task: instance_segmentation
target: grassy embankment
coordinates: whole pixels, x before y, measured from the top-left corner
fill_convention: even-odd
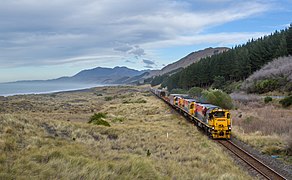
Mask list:
[[[264,154],[273,155],[279,156],[280,159],[289,164],[292,164],[292,112],[291,108],[284,108],[279,104],[279,100],[275,99],[271,102],[265,104],[263,98],[253,95],[235,95],[235,104],[237,108],[236,110],[232,110],[231,112],[233,116],[233,135],[264,153]]]
[[[106,87],[102,88],[96,88],[88,92],[59,93],[46,95],[35,95],[17,96],[0,99],[0,179],[109,179],[135,179],[139,178],[146,179],[251,179],[248,175],[237,167],[232,160],[219,146],[197,131],[195,127],[188,123],[159,100],[143,89],[134,87]],[[87,123],[91,116],[97,112],[107,113],[105,120],[109,122],[112,127],[98,126]]]

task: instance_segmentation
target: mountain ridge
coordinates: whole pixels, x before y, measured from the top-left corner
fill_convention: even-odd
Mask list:
[[[199,51],[192,52],[186,56],[177,61],[173,63],[169,64],[163,68],[161,70],[159,74],[160,75],[162,75],[175,70],[179,68],[184,68],[198,61],[203,58],[221,53],[229,50],[229,48],[225,47],[218,47],[214,48],[210,47],[202,50],[197,50]]]

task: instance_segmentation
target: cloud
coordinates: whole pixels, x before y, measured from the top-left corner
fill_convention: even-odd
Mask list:
[[[135,62],[130,60],[127,60],[124,62],[129,63],[135,64]]]
[[[145,55],[144,49],[140,48],[139,46],[135,46],[135,48],[128,53],[133,54],[134,54],[134,55],[139,57]]]
[[[228,38],[227,34],[219,34],[221,38],[217,38],[218,33],[210,34],[203,34],[204,30],[230,22],[254,16],[267,11],[271,8],[271,0],[267,3],[257,0],[235,1],[221,0],[195,1],[187,0],[183,1],[171,0],[122,0],[117,2],[116,0],[103,0],[97,1],[93,0],[75,1],[68,0],[56,1],[23,0],[19,1],[7,1],[1,2],[0,11],[0,67],[17,67],[27,65],[35,65],[40,66],[45,65],[79,63],[83,61],[90,61],[100,64],[107,62],[111,59],[113,63],[118,62],[118,57],[127,57],[131,55],[139,58],[143,56],[147,56],[148,52],[158,47],[160,48],[188,44],[198,44],[203,43],[207,40],[211,40],[218,43],[236,40],[235,36]],[[96,55],[103,58],[79,58],[82,57],[96,57]]]
[[[124,52],[125,53],[134,55],[136,58],[137,59],[142,56],[146,54],[145,53],[144,49],[140,48],[140,46],[138,45],[131,46],[127,44],[122,44],[124,45],[121,45],[117,47],[114,48],[115,52],[116,51]]]
[[[170,47],[186,45],[188,46],[191,45],[196,45],[201,44],[205,42],[218,44],[220,46],[232,46],[236,44],[241,44],[239,43],[245,42],[251,38],[256,39],[264,35],[267,35],[271,33],[269,32],[259,32],[247,33],[237,32],[233,32],[231,33],[216,33],[210,34],[198,35],[190,37],[186,36],[177,36],[170,40],[164,40],[143,44],[146,48],[150,47],[154,48],[165,47]]]
[[[127,44],[123,45],[120,45],[122,46],[116,47],[113,49],[116,51],[127,52],[133,49],[133,47],[132,47]]]
[[[145,64],[144,67],[146,68],[150,68],[151,69],[155,66],[157,66],[155,62],[151,60],[145,59],[144,59],[141,61]]]
[[[143,59],[143,63],[150,65],[154,65],[156,63],[154,61]]]

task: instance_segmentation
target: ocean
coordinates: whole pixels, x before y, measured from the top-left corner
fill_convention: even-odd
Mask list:
[[[90,84],[70,83],[54,83],[34,82],[17,82],[15,83],[0,83],[0,96],[10,96],[14,95],[31,94],[41,94],[57,92],[66,91],[77,90],[90,88],[95,87],[100,87],[105,85],[97,84]]]

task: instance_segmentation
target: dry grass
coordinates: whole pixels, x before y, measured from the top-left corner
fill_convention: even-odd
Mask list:
[[[98,88],[90,92],[66,93],[61,93],[54,95],[44,95],[11,97],[1,102],[6,105],[0,116],[0,179],[126,179],[251,179],[246,173],[241,171],[219,146],[197,131],[195,127],[188,123],[159,100],[143,89],[135,87],[111,87],[109,88]],[[112,127],[97,126],[87,123],[90,116],[98,112],[108,113],[106,119]],[[33,107],[21,109],[22,103],[28,101]],[[116,96],[111,101],[105,101],[104,96]],[[122,103],[126,101],[132,103]],[[96,94],[102,93],[102,96]]]
[[[288,163],[292,164],[291,150],[292,146],[291,140],[292,134],[292,113],[291,109],[285,109],[280,106],[276,100],[272,103],[264,104],[262,99],[261,101],[244,101],[244,104],[237,102],[238,109],[232,111],[233,117],[233,135],[246,142],[263,152],[269,155],[279,155],[281,159]]]
[[[240,102],[240,105],[246,105],[252,103],[259,102],[261,98],[257,95],[253,94],[247,94],[242,92],[240,93],[231,93],[230,95],[232,99],[238,103]]]

